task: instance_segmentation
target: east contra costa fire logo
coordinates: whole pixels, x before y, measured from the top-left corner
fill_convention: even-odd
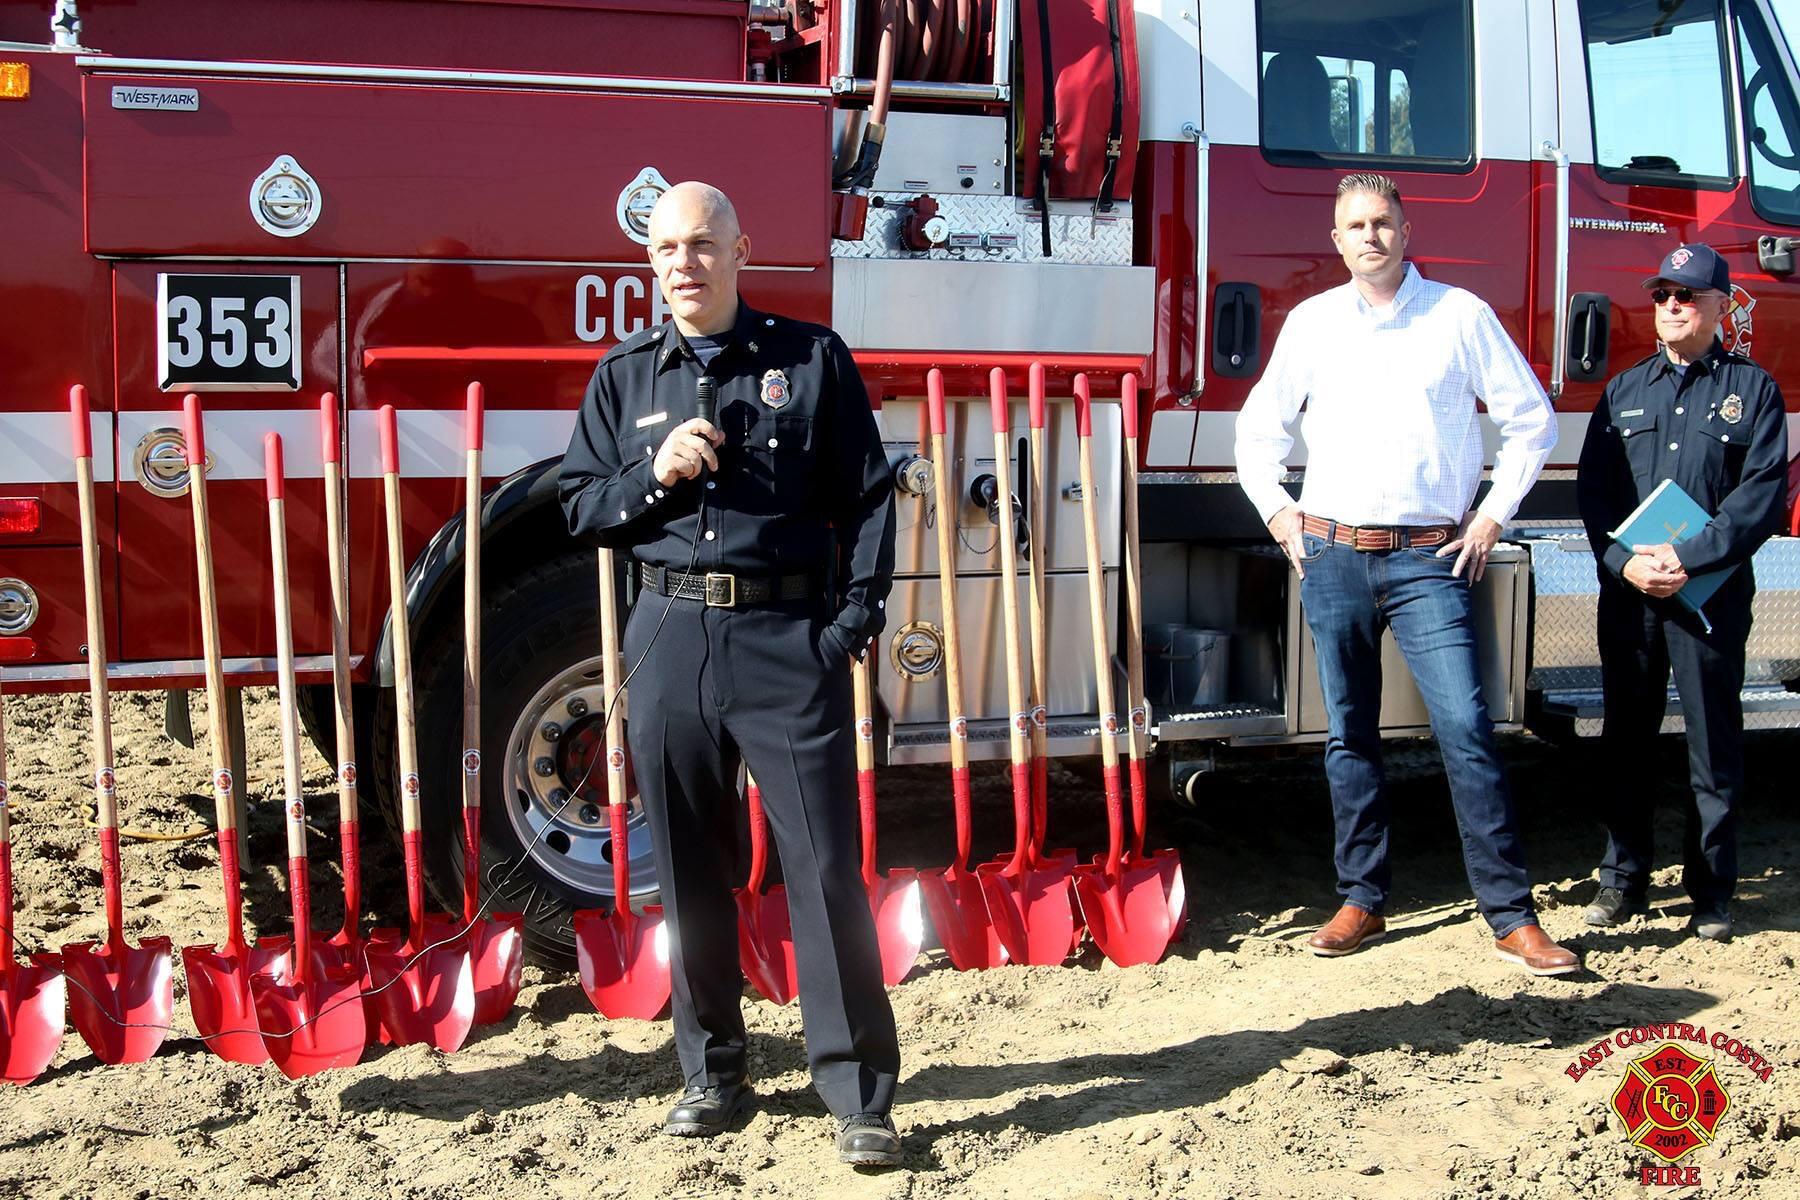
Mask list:
[[[967,718],[959,715],[951,723],[950,731],[953,738],[966,741],[968,732]]]
[[[1667,1042],[1632,1061],[1610,1100],[1614,1112],[1624,1124],[1629,1141],[1672,1165],[1694,1150],[1711,1143],[1717,1125],[1732,1103],[1710,1060],[1691,1054],[1673,1042]]]
[[[340,766],[339,773],[340,782],[345,786],[354,787],[357,782],[357,768],[355,762],[345,762]]]
[[[114,794],[116,787],[116,779],[113,767],[105,766],[98,769],[96,773],[96,785],[98,790],[105,795],[110,796]]]
[[[856,720],[856,732],[860,741],[867,742],[873,742],[873,717],[863,716]]]
[[[1683,246],[1671,253],[1669,260],[1671,267],[1679,271],[1692,257],[1692,253],[1687,247]]]
[[[1121,729],[1117,714],[1108,712],[1102,715],[1101,722],[1103,732],[1108,735],[1117,735]]]
[[[1742,287],[1734,284],[1731,288],[1729,300],[1721,319],[1720,332],[1724,349],[1728,352],[1750,356],[1752,351],[1752,311],[1757,303],[1756,299]]]
[[[622,772],[625,764],[625,752],[623,748],[615,746],[608,751],[607,760],[609,769],[614,772]]]
[[[1031,729],[1031,717],[1029,712],[1021,711],[1014,714],[1012,720],[1014,730],[1021,736],[1029,736]]]
[[[303,822],[305,817],[303,804],[300,800],[295,800],[290,803],[288,810],[290,819],[296,822]]]
[[[403,791],[406,797],[416,800],[420,793],[420,782],[417,773],[407,773],[403,779]]]
[[[232,794],[234,781],[230,769],[220,768],[214,772],[213,783],[216,792],[221,795],[228,796]]]
[[[772,367],[762,375],[760,383],[760,399],[771,410],[778,410],[786,406],[791,398],[791,389],[784,371]]]
[[[465,775],[474,776],[479,775],[481,759],[479,751],[474,749],[466,749],[462,757],[462,764]]]
[[[1730,424],[1736,424],[1741,421],[1743,414],[1743,401],[1738,394],[1733,393],[1727,396],[1720,406],[1719,414],[1723,420]]]

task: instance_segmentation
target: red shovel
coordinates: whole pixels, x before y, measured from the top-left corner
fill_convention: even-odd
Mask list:
[[[0,946],[0,1079],[13,1084],[27,1084],[39,1076],[58,1052],[63,1036],[67,985],[55,954],[33,954],[29,965],[16,962],[14,952],[10,819],[6,806],[7,798],[4,711],[0,704],[0,938],[5,944]]]
[[[461,922],[446,914],[426,913],[413,684],[403,553],[397,416],[392,406],[382,406],[380,430],[398,729],[397,754],[401,777],[401,808],[409,929],[375,929],[364,951],[382,1024],[395,1043],[402,1045],[425,1042],[448,1054],[460,1048],[472,1027],[475,1008],[471,962]]]
[[[367,1044],[367,1031],[359,969],[345,963],[336,951],[312,939],[305,814],[300,752],[286,535],[282,442],[273,431],[264,436],[266,489],[269,511],[284,774],[289,883],[293,937],[261,937],[252,957],[256,967],[249,982],[258,1021],[271,1061],[291,1080],[357,1062]]]
[[[1124,860],[1124,813],[1116,739],[1120,727],[1114,703],[1111,659],[1106,632],[1106,596],[1098,526],[1099,495],[1094,479],[1091,448],[1091,402],[1086,375],[1075,376],[1074,388],[1089,598],[1100,721],[1100,739],[1109,836],[1108,854],[1076,869],[1074,881],[1090,933],[1105,956],[1120,967],[1159,961],[1175,931],[1160,864]]]
[[[614,902],[610,911],[580,910],[573,915],[579,974],[584,991],[602,1014],[610,1018],[655,1019],[668,1004],[672,988],[667,931],[660,906],[646,907],[640,915],[630,907],[629,841],[625,753],[619,699],[619,649],[616,577],[611,549],[598,549],[599,600],[602,647],[611,849],[614,878]]]
[[[108,939],[104,941],[66,944],[62,951],[64,971],[75,986],[69,1002],[70,1020],[101,1062],[113,1065],[145,1061],[155,1053],[168,1033],[173,1010],[172,944],[167,937],[146,937],[137,948],[125,942],[117,806],[106,660],[105,623],[99,565],[99,546],[93,490],[92,448],[88,398],[84,385],[74,385],[69,391],[82,539],[92,734],[96,758],[95,785]]]
[[[967,722],[963,711],[955,582],[956,514],[949,477],[952,464],[945,447],[946,413],[942,373],[934,368],[927,373],[927,393],[933,466],[940,593],[944,639],[944,665],[955,828],[955,853],[948,867],[919,871],[920,890],[937,936],[955,968],[962,970],[990,968],[1004,964],[1007,953],[992,923],[976,872],[968,867],[972,829],[967,751]]]
[[[863,658],[852,657],[851,666],[856,719],[857,784],[862,844],[862,873],[876,927],[884,981],[889,987],[900,983],[914,968],[923,940],[923,921],[917,871],[910,868],[892,867],[884,876],[877,871],[877,842],[873,707],[869,663]]]
[[[499,912],[483,918],[480,899],[481,784],[480,777],[480,622],[483,387],[478,381],[467,386],[464,545],[464,692],[462,774],[463,798],[463,920],[467,926],[475,1002],[474,1023],[484,1026],[504,1019],[513,1008],[522,983],[524,915],[516,912]]]
[[[758,992],[779,1006],[791,1002],[798,993],[797,965],[794,956],[790,915],[784,885],[771,886],[765,894],[762,887],[766,866],[768,836],[767,821],[759,788],[746,772],[746,782],[751,850],[751,862],[747,884],[734,892],[739,913],[738,927],[741,969]]]
[[[1174,927],[1172,938],[1179,938],[1186,922],[1185,883],[1178,854],[1171,849],[1146,853],[1147,805],[1146,759],[1148,751],[1150,720],[1144,686],[1141,557],[1137,488],[1138,470],[1138,378],[1129,374],[1123,379],[1121,401],[1124,451],[1122,491],[1125,537],[1124,546],[1127,611],[1127,644],[1131,808],[1134,838],[1127,859],[1133,863],[1150,863],[1157,867]]]
[[[206,453],[201,405],[197,394],[184,397],[185,442],[195,540],[214,799],[225,918],[224,943],[183,947],[182,957],[187,974],[190,1013],[206,1047],[224,1060],[254,1065],[270,1060],[258,1027],[250,983],[249,950],[243,934],[235,782],[228,766],[229,745],[206,479]]]
[[[1022,678],[1021,639],[1014,554],[1009,409],[1004,369],[995,367],[990,373],[990,394],[995,444],[995,476],[999,516],[996,548],[1001,562],[1007,694],[1011,712],[1009,736],[1016,844],[1010,860],[982,865],[976,870],[992,923],[1012,963],[1047,966],[1059,965],[1074,948],[1077,928],[1069,882],[1071,863],[1040,858],[1031,840],[1034,828],[1030,744],[1031,719]]]
[[[328,391],[320,399],[320,427],[328,569],[331,596],[337,792],[344,916],[342,928],[326,943],[359,972],[364,993],[364,1014],[369,1042],[386,1044],[391,1041],[381,1024],[368,973],[361,930],[360,825],[356,739],[351,690],[349,635],[349,594],[344,558],[344,523],[338,398]]]

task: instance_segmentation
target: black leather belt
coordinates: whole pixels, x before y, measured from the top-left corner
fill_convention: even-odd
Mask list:
[[[819,594],[817,576],[807,574],[772,577],[748,577],[722,572],[691,574],[647,564],[639,564],[639,578],[643,587],[659,595],[701,601],[711,607],[734,607],[803,599]]]

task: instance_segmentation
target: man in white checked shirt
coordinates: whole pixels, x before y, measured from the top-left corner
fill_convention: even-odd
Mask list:
[[[1329,715],[1325,761],[1334,810],[1340,910],[1308,943],[1314,954],[1339,957],[1382,935],[1389,888],[1388,831],[1379,727],[1381,634],[1391,628],[1428,708],[1448,777],[1470,882],[1501,957],[1543,976],[1575,971],[1577,957],[1550,940],[1537,925],[1511,796],[1483,697],[1470,594],[1501,531],[1542,469],[1556,438],[1554,414],[1530,369],[1487,304],[1471,293],[1425,280],[1404,257],[1410,233],[1396,185],[1383,175],[1353,174],[1339,184],[1332,235],[1351,280],[1296,306],[1283,327],[1267,368],[1237,420],[1235,457],[1242,486],[1297,571]],[[1308,460],[1299,504],[1280,485],[1293,440],[1287,429],[1303,408]],[[1490,491],[1475,505],[1484,458],[1478,400],[1501,429]]]

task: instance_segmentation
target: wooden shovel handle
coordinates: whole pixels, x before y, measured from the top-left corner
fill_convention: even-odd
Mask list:
[[[282,438],[271,431],[264,436],[265,486],[269,521],[277,655],[290,897],[294,926],[294,965],[297,978],[304,981],[310,969],[310,898],[308,882],[305,816],[297,708],[289,571],[285,525],[285,486]]]
[[[1127,374],[1122,381],[1121,410],[1124,417],[1122,495],[1124,527],[1124,564],[1127,631],[1126,639],[1129,745],[1133,768],[1134,850],[1142,852],[1144,807],[1148,804],[1143,792],[1143,763],[1148,753],[1149,716],[1144,688],[1141,544],[1137,489],[1138,471],[1137,409],[1139,400],[1137,376]]]
[[[865,883],[872,887],[876,878],[876,805],[872,691],[869,678],[870,666],[864,659],[852,656],[850,667],[852,679],[859,821],[862,843],[861,867]]]
[[[1033,361],[1028,372],[1028,397],[1030,417],[1030,461],[1028,486],[1029,592],[1031,747],[1033,761],[1034,850],[1042,850],[1041,837],[1047,802],[1047,769],[1048,641],[1045,605],[1047,543],[1046,539],[1047,469],[1047,419],[1046,374],[1042,363]]]
[[[1073,386],[1078,436],[1078,450],[1091,629],[1100,725],[1099,733],[1109,825],[1109,847],[1107,871],[1115,874],[1122,850],[1123,817],[1116,738],[1119,723],[1114,702],[1106,616],[1106,594],[1098,524],[1098,495],[1093,470],[1091,444],[1091,398],[1086,373],[1075,375]]]
[[[628,904],[629,894],[627,803],[623,718],[618,701],[620,690],[620,636],[616,589],[617,581],[613,552],[603,546],[597,552],[601,638],[603,699],[605,727],[606,777],[612,831],[615,903],[621,906]]]
[[[399,488],[399,453],[397,415],[392,406],[383,406],[380,412],[380,432],[395,681],[398,736],[396,750],[400,771],[403,838],[411,834],[416,842],[421,826],[413,678],[409,619],[406,604],[406,574],[404,558],[402,501]]]
[[[960,664],[960,643],[956,603],[956,526],[958,509],[953,500],[950,482],[952,464],[946,449],[947,416],[942,372],[934,368],[927,374],[927,397],[930,416],[941,614],[945,642],[944,671],[952,769],[967,770],[967,739]]]
[[[75,463],[81,537],[91,724],[97,820],[101,833],[103,860],[107,858],[108,833],[115,848],[118,819],[110,713],[109,686],[106,669],[107,649],[92,457],[91,419],[87,389],[78,383],[70,388],[71,437]],[[109,864],[103,861],[103,874]]]
[[[337,776],[340,826],[359,821],[357,772],[355,760],[356,743],[350,672],[348,585],[344,554],[344,508],[340,427],[337,396],[329,392],[322,394],[319,405],[333,658],[333,686],[337,741]],[[346,887],[354,883],[346,874]]]
[[[208,732],[217,828],[223,833],[235,830],[236,815],[235,782],[229,767],[230,747],[220,638],[216,582],[210,526],[203,411],[199,396],[190,393],[184,397],[184,434],[196,552],[204,669],[208,702]]]

